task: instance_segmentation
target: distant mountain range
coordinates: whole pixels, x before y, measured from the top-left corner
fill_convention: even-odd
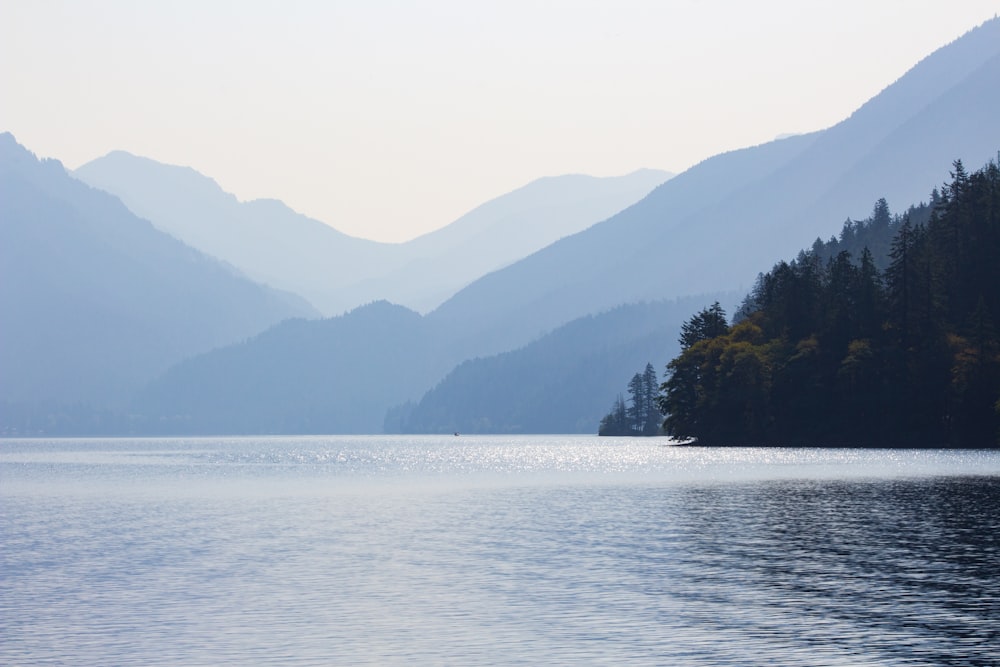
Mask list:
[[[678,351],[677,323],[688,318],[692,312],[703,307],[706,299],[730,301],[740,298],[734,293],[622,305],[604,313],[582,317],[519,349],[487,357],[476,357],[460,364],[417,402],[400,405],[388,412],[385,427],[388,432],[421,433],[538,433],[595,432],[595,426],[610,408],[617,391],[624,391],[630,377],[651,362],[661,370]]]
[[[676,324],[703,303],[705,296],[681,300],[629,305],[575,321],[521,349],[493,357],[467,359],[420,401],[420,396],[465,358],[448,331],[438,328],[432,319],[381,300],[339,317],[318,321],[288,321],[244,343],[205,353],[176,366],[140,392],[130,411],[147,418],[135,426],[152,433],[373,433],[386,429],[398,432],[589,432],[609,407],[608,389],[622,387],[633,371],[652,359],[663,365],[676,350]],[[736,299],[736,294],[712,296]]]
[[[829,129],[715,156],[664,183],[644,200],[601,223],[551,245],[504,270],[477,280],[429,315],[433,318],[464,329],[469,337],[489,336],[497,341],[497,351],[517,345],[564,322],[624,303],[751,287],[757,273],[768,269],[777,258],[789,257],[818,238],[837,233],[846,217],[864,218],[882,196],[897,210],[928,199],[932,189],[948,180],[947,166],[958,158],[977,167],[998,154],[1000,136],[1000,20],[994,19],[932,54],[847,119]]]
[[[562,210],[578,210],[582,197],[561,199],[550,193],[532,200],[530,193],[561,184],[560,178],[547,180],[484,206],[439,234],[388,248],[329,232],[273,202],[241,204],[204,181],[207,205],[134,197],[130,207],[151,206],[143,217],[191,221],[214,242],[224,246],[249,227],[246,255],[275,273],[268,284],[284,287],[309,283],[318,256],[349,277],[325,294],[295,290],[328,312],[357,298],[399,298],[395,289],[408,282],[419,292],[410,303],[432,304],[462,281],[442,282],[418,262],[469,259],[480,276],[425,315],[379,300],[328,320],[287,322],[243,342],[190,357],[135,394],[128,423],[142,432],[375,432],[387,428],[417,431],[454,430],[596,432],[597,422],[631,375],[651,360],[660,371],[675,351],[679,323],[717,298],[730,310],[760,272],[840,230],[845,218],[865,218],[881,196],[897,211],[929,197],[931,190],[948,180],[947,165],[957,158],[974,168],[998,155],[1000,132],[1000,20],[993,19],[931,55],[842,122],[830,128],[716,156],[657,186],[648,196],[594,224],[553,232],[558,240],[532,240],[537,249],[509,248],[506,259],[486,251],[518,225],[503,207],[523,196],[516,210],[545,210],[547,196],[558,200]],[[288,237],[284,260],[254,255],[271,239]],[[313,229],[317,257],[298,251],[299,227]],[[246,275],[263,280],[246,258],[222,257]],[[272,210],[250,226],[244,211],[263,206]],[[302,275],[275,269],[299,256]],[[132,164],[137,158],[115,154],[106,158]],[[92,169],[78,172],[97,183]]]
[[[73,179],[57,160],[40,161],[5,132],[0,138],[0,401],[21,405],[42,401],[104,405],[125,402],[140,385],[186,357],[254,335],[271,325],[291,317],[313,317],[317,314],[302,298],[248,281],[225,265],[185,245],[132,214],[118,199]]]
[[[422,312],[431,311],[452,296],[461,288],[486,274],[504,267],[562,238],[582,230],[637,202],[673,175],[660,170],[642,169],[623,176],[613,177],[596,177],[585,175],[567,175],[538,179],[519,189],[481,205],[447,226],[403,244],[401,248],[407,259],[402,266],[379,276],[347,287],[341,292],[346,300],[361,302],[376,299],[387,299]]]
[[[289,320],[248,341],[206,353],[178,364],[139,393],[131,408],[132,413],[150,418],[136,427],[153,433],[379,433],[387,407],[418,395],[457,361],[443,352],[446,343],[429,328],[418,313],[383,301],[357,308],[344,316],[315,321]]]
[[[298,214],[277,200],[239,201],[209,178],[187,167],[172,166],[117,151],[79,167],[73,175],[87,183],[118,196],[134,213],[193,247],[233,265],[254,280],[301,295],[327,315],[336,315],[370,301],[385,299],[426,313],[476,278],[519,259],[564,236],[578,232],[636,202],[672,175],[666,172],[644,169],[622,177],[604,178],[576,175],[540,179],[484,204],[441,229],[403,244],[380,243],[348,236],[323,223]]]

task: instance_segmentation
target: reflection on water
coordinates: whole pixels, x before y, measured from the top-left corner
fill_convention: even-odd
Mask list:
[[[658,446],[660,442],[567,438],[333,439],[0,442],[0,664],[271,664],[990,665],[1000,652],[1000,454],[991,452],[876,452],[852,450],[706,450]]]

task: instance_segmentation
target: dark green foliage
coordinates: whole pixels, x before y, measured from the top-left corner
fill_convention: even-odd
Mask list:
[[[847,222],[839,239],[816,243],[811,250],[761,276],[739,310],[736,325],[710,337],[695,335],[706,314],[704,310],[685,325],[682,354],[670,362],[659,405],[666,415],[664,430],[676,438],[697,438],[702,444],[765,444],[976,447],[1000,445],[1000,341],[995,324],[1000,318],[1000,170],[994,162],[970,176],[957,161],[951,183],[931,196],[932,205],[912,208],[907,216],[893,219],[884,200],[878,202],[869,221]]]
[[[708,308],[704,309],[682,325],[681,330],[680,342],[682,349],[687,349],[699,341],[709,339],[724,334],[729,330],[725,312],[717,300]]]

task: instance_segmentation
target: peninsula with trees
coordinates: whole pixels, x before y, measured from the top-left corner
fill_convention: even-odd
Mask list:
[[[868,220],[846,222],[839,237],[817,242],[793,260],[779,263],[759,278],[730,322],[718,302],[696,314],[681,328],[681,353],[670,362],[657,399],[666,435],[707,445],[855,446],[888,447],[990,447],[1000,445],[1000,167],[995,161],[970,174],[960,161],[954,163],[951,182],[932,192],[930,201],[895,217],[881,199]]]

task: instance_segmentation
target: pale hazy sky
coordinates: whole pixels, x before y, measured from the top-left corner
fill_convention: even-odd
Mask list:
[[[1000,12],[1000,0],[789,0],[413,1],[367,0],[195,1],[0,0],[0,126],[41,157],[56,157],[72,168],[116,149],[195,168],[243,200],[272,196],[353,236],[400,241],[447,224],[480,203],[542,176],[572,173],[619,175],[645,166],[678,172],[719,152],[761,143],[781,134],[821,129],[840,121],[932,51]]]

